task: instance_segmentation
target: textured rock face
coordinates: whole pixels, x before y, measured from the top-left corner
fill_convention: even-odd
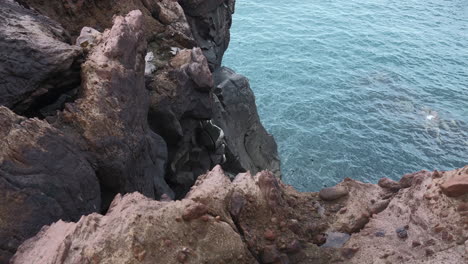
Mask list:
[[[226,170],[236,173],[250,170],[253,174],[265,169],[271,171],[277,176],[280,177],[280,163],[277,151],[277,145],[272,136],[268,134],[260,122],[255,103],[255,97],[249,85],[247,78],[238,74],[226,67],[222,67],[214,73],[216,86],[215,93],[215,102],[216,106],[213,120],[215,124],[222,128],[225,133],[227,162],[224,166]]]
[[[188,21],[194,37],[197,43],[202,49],[209,63],[211,71],[213,71],[221,66],[223,55],[229,44],[230,38],[230,29],[232,22],[232,15],[234,12],[235,0],[179,0],[180,3],[184,9]]]
[[[447,196],[454,197],[462,196],[463,195],[468,194],[468,169],[464,169],[466,170],[461,170],[447,178],[447,179],[441,186],[442,190]]]
[[[408,188],[400,190],[391,200],[385,210],[373,216],[363,230],[357,234],[353,234],[345,246],[350,247],[360,247],[350,263],[468,263],[468,208],[467,204],[468,198],[467,194],[454,198],[449,197],[442,193],[441,187],[444,182],[448,181],[457,175],[465,173],[468,167],[465,168],[448,172],[437,172],[432,173],[424,171],[410,175],[413,183]]]
[[[328,201],[332,201],[340,198],[347,195],[349,193],[347,189],[343,187],[337,186],[339,187],[331,187],[322,189],[319,193],[319,197],[323,200]]]
[[[271,173],[263,172],[253,177],[249,173],[239,175],[232,183],[218,165],[210,172],[199,177],[196,184],[182,201],[163,202],[153,201],[138,194],[130,194],[123,197],[117,196],[106,216],[94,214],[84,217],[77,224],[60,222],[44,228],[39,234],[22,245],[13,259],[12,263],[36,262],[45,263],[145,263],[308,263],[326,263],[334,258],[340,250],[327,250],[321,253],[317,246],[309,242],[310,238],[303,234],[295,234],[290,227],[295,225],[300,227],[299,222],[306,224],[314,219],[314,213],[311,209],[313,194],[301,194],[285,186]],[[287,204],[302,203],[304,208],[297,210]],[[299,212],[305,214],[299,218]]]
[[[81,53],[79,48],[65,43],[69,40],[64,30],[60,25],[48,18],[22,7],[12,0],[1,0],[0,5],[0,24],[4,25],[0,29],[0,104],[23,114],[41,116],[41,112],[33,114],[34,109],[38,112],[47,102],[57,99],[59,95],[79,86],[79,67],[71,67]]]
[[[365,184],[347,178],[336,187],[348,189],[348,195],[333,201],[320,200],[318,193],[300,193],[285,185],[270,172],[263,171],[254,176],[242,172],[231,182],[218,165],[210,173],[200,176],[185,198],[179,201],[161,202],[149,200],[137,193],[116,197],[106,216],[95,214],[84,217],[77,223],[58,222],[49,227],[44,227],[40,233],[22,244],[11,263],[39,262],[44,263],[150,263],[158,262],[165,263],[466,263],[468,247],[468,195],[452,198],[442,193],[440,186],[443,182],[468,168],[448,172],[434,173],[424,171],[410,175],[412,184],[397,192],[372,184]]]
[[[146,25],[144,30],[147,40],[158,38],[167,38],[166,41],[183,42],[191,47],[194,45],[189,27],[184,16],[181,8],[175,1],[165,0],[138,0],[124,1],[102,0],[51,0],[47,1],[39,0],[18,0],[18,2],[27,7],[32,8],[60,23],[64,28],[68,30],[73,37],[77,37],[84,26],[88,26],[101,31],[112,26],[112,15],[124,15],[133,10],[140,10],[143,14],[143,23]]]
[[[162,136],[168,144],[169,158],[170,163],[166,177],[179,197],[184,195],[194,183],[197,177],[223,161],[224,149],[223,144],[216,144],[217,140],[222,142],[221,133],[216,133],[216,129],[210,121],[213,111],[213,79],[206,59],[198,47],[191,50],[185,49],[178,51],[176,55],[170,59],[168,65],[156,72],[149,85],[151,96],[151,105],[149,115],[149,122],[152,129]]]
[[[159,202],[148,199],[137,193],[127,195],[123,197],[117,196],[113,202],[109,211],[106,216],[94,214],[82,218],[78,224],[59,222],[49,227],[45,227],[38,235],[27,242],[20,248],[12,263],[94,263],[142,263],[256,263],[229,218],[225,211],[225,202],[231,188],[228,178],[224,176],[219,168],[215,168],[212,172],[205,176],[192,191],[191,197],[181,201],[167,202]],[[219,197],[219,200],[212,200],[213,196]],[[201,211],[199,207],[204,207],[206,211]],[[87,234],[84,238],[81,234]]]
[[[165,163],[167,158],[166,146],[162,138],[150,130],[147,121],[149,102],[144,77],[146,46],[144,39],[143,18],[141,11],[132,11],[125,17],[116,17],[112,29],[105,31],[97,45],[89,54],[87,60],[82,66],[82,95],[75,103],[67,105],[66,109],[58,117],[56,126],[63,127],[79,128],[79,132],[86,142],[92,155],[96,160],[96,172],[102,185],[108,190],[114,193],[122,193],[138,191],[150,198],[158,198],[165,193],[172,197],[174,195],[164,180]]]
[[[1,188],[7,195],[4,212],[30,212],[14,218],[10,216],[2,218],[1,246],[2,262],[6,261],[20,243],[35,233],[40,226],[61,219],[75,221],[80,215],[106,210],[115,194],[137,191],[151,198],[171,199],[184,197],[199,176],[219,164],[225,163],[230,175],[248,170],[256,172],[266,167],[279,175],[279,164],[276,153],[276,146],[259,122],[252,93],[245,78],[240,87],[225,85],[226,97],[233,105],[220,105],[218,96],[214,95],[215,82],[211,71],[219,68],[222,56],[229,42],[229,29],[235,1],[181,1],[161,0],[103,1],[18,0],[21,6],[10,0],[2,0],[1,5],[0,20],[4,25],[0,30],[0,42],[2,61],[0,65],[0,103],[27,117],[37,117],[44,120],[29,119],[15,115],[6,108],[1,111],[8,114],[10,124],[36,124],[40,127],[47,127],[38,132],[35,126],[23,126],[21,138],[32,133],[31,139],[8,145],[2,155],[2,177],[8,179]],[[48,151],[35,153],[23,169],[21,156],[26,143]],[[36,193],[44,193],[49,199],[42,212],[43,197]],[[23,193],[27,199],[10,198]],[[36,178],[22,176],[37,173],[41,175]],[[239,119],[252,115],[245,124]],[[236,89],[245,95],[238,99]],[[242,125],[240,129],[233,126],[234,122]],[[8,133],[4,142],[10,141]],[[150,70],[143,72],[147,64]],[[204,207],[195,206],[195,211]],[[217,78],[219,84],[225,80]],[[232,75],[225,75],[227,81]]]
[[[36,234],[42,226],[61,219],[68,221],[77,221],[81,215],[100,210],[101,205],[99,184],[92,166],[86,159],[85,154],[76,147],[74,143],[60,131],[54,128],[46,122],[36,119],[29,119],[18,116],[5,107],[0,107],[0,171],[0,263],[6,263],[8,258],[13,254],[18,246],[26,239]]]
[[[347,190],[349,194],[336,200],[328,201],[321,199],[318,193],[300,193],[285,185],[270,172],[263,171],[254,176],[247,173],[238,174],[232,182],[223,172],[220,166],[216,166],[212,171],[200,177],[185,198],[179,201],[161,202],[149,200],[137,193],[116,197],[106,216],[95,214],[84,217],[77,223],[58,222],[49,227],[45,227],[36,237],[30,239],[21,246],[11,263],[23,263],[27,261],[46,263],[139,263],[238,263],[466,263],[468,239],[467,223],[468,211],[468,196],[464,195],[457,198],[451,198],[442,193],[440,185],[455,175],[465,171],[468,167],[450,172],[432,173],[424,171],[405,176],[402,181],[412,178],[410,185],[396,192],[391,189],[346,179],[334,188]]]
[[[96,47],[90,48],[87,60],[82,67],[82,87],[76,101],[66,105],[65,110],[53,116],[48,116],[46,121],[15,116],[8,108],[1,108],[2,118],[2,134],[0,164],[2,184],[0,190],[6,195],[2,201],[2,228],[0,234],[2,245],[2,259],[6,260],[23,240],[35,234],[41,226],[59,220],[77,220],[81,215],[106,208],[116,193],[138,191],[152,198],[158,198],[164,194],[173,197],[173,192],[166,183],[164,178],[167,155],[166,145],[162,138],[150,130],[147,121],[149,101],[144,78],[144,57],[146,50],[141,12],[135,11],[124,17],[115,17],[113,28],[96,37]]]

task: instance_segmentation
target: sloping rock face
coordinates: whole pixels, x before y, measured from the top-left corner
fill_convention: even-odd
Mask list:
[[[385,210],[371,218],[369,222],[362,231],[352,236],[345,246],[360,248],[350,263],[468,263],[468,191],[463,192],[455,198],[446,195],[442,192],[444,184],[451,181],[455,177],[467,174],[468,167],[448,172],[430,172],[424,171],[404,176],[400,182],[411,182],[410,186],[399,191],[391,200]]]
[[[249,173],[239,175],[232,183],[219,166],[207,174],[200,176],[196,184],[182,201],[163,202],[152,201],[136,193],[117,197],[113,202],[109,211],[105,216],[94,214],[82,218],[77,224],[61,222],[43,228],[39,234],[22,245],[13,259],[12,263],[38,262],[45,263],[198,263],[288,263],[288,258],[304,261],[315,259],[319,262],[301,262],[305,263],[327,263],[326,259],[333,257],[334,253],[320,253],[317,246],[308,242],[306,238],[302,239],[288,228],[290,218],[294,218],[297,214],[287,203],[294,201],[306,202],[305,206],[310,204],[304,196],[286,187],[269,172],[262,172],[253,177]],[[313,219],[314,212],[303,208],[300,212],[305,213],[303,221],[311,221],[305,218],[310,215]],[[290,196],[298,194],[297,198]]]
[[[78,47],[65,43],[70,40],[65,30],[57,23],[46,17],[20,6],[12,0],[1,0],[0,5],[0,23],[4,26],[0,27],[0,62],[0,105],[8,107],[18,113],[29,115],[35,115],[31,112],[37,110],[36,116],[41,116],[40,109],[42,105],[79,85],[79,66],[73,65],[82,52]]]
[[[336,187],[349,192],[333,201],[321,199],[317,193],[300,193],[283,183],[270,172],[263,171],[254,176],[242,172],[231,182],[218,165],[210,172],[200,177],[185,198],[179,201],[164,202],[152,201],[136,193],[116,197],[106,216],[94,214],[84,217],[77,223],[58,222],[49,227],[44,227],[38,235],[24,243],[13,258],[12,263],[136,263],[288,263],[466,263],[468,248],[468,192],[456,198],[446,196],[441,190],[441,185],[456,175],[464,175],[468,167],[450,172],[421,172],[405,175],[399,183],[405,188],[395,192],[391,189],[346,179]]]
[[[262,169],[269,169],[279,176],[279,161],[276,146],[270,135],[266,133],[258,118],[252,92],[246,79],[241,88],[250,94],[241,98],[249,99],[248,103],[237,102],[231,109],[242,104],[242,115],[237,111],[226,111],[220,107],[215,107],[217,99],[213,93],[215,86],[225,81],[219,78],[216,84],[209,72],[219,71],[224,52],[228,46],[230,38],[229,31],[234,10],[234,1],[172,1],[168,0],[102,1],[54,1],[20,0],[23,5],[37,10],[58,21],[71,32],[73,40],[77,37],[82,27],[87,26],[100,30],[111,25],[111,17],[115,14],[125,14],[131,10],[138,9],[143,12],[144,33],[148,46],[147,64],[150,70],[146,75],[146,86],[150,92],[150,106],[148,120],[151,129],[163,137],[167,144],[169,165],[165,177],[178,198],[183,197],[195,180],[197,176],[225,161],[232,165],[224,167],[233,174],[242,171],[250,170],[255,173]],[[242,123],[239,117],[253,114],[241,134],[237,135],[238,129],[224,125],[233,122]],[[245,148],[241,143],[242,138],[246,138],[247,128],[249,135]],[[268,145],[263,152],[253,153],[264,144]],[[239,160],[246,147],[251,156],[246,156]],[[221,136],[230,134],[226,144]],[[187,57],[188,50],[192,50],[192,55]],[[200,48],[192,48],[199,45],[203,54],[199,53]],[[219,131],[229,129],[236,131]],[[221,75],[228,79],[229,75]],[[220,142],[214,146],[212,142]]]
[[[46,122],[36,119],[28,119],[17,115],[5,107],[0,107],[0,171],[0,263],[7,263],[8,258],[12,256],[19,245],[26,239],[37,233],[42,226],[61,219],[68,221],[77,221],[81,215],[100,210],[101,203],[99,184],[93,168],[82,151],[65,135]]]

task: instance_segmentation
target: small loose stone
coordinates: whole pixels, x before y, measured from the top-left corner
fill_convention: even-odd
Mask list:
[[[406,239],[408,237],[407,230],[404,228],[398,228],[396,231],[398,237],[402,239]]]
[[[264,233],[265,240],[266,239],[272,241],[276,239],[276,235],[273,230],[269,229],[265,229],[267,230]]]
[[[385,232],[383,231],[377,231],[376,233],[375,231],[375,236],[380,237],[385,237]]]

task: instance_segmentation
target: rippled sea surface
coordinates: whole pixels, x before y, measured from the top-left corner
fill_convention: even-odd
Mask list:
[[[464,0],[294,0],[238,0],[234,18],[231,43],[223,63],[248,77],[255,94],[262,122],[275,137],[279,146],[284,180],[303,191],[311,191],[335,184],[347,176],[366,182],[375,182],[382,177],[397,179],[406,173],[427,169],[447,170],[468,165],[468,1]]]

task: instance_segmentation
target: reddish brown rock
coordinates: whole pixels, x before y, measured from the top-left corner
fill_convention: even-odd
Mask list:
[[[281,256],[280,253],[276,247],[277,246],[272,245],[270,246],[266,246],[262,251],[261,255],[261,259],[263,263],[274,263],[280,260]]]
[[[442,190],[447,196],[451,197],[455,197],[460,196],[466,194],[468,194],[468,167],[464,167],[466,168],[460,169],[458,170],[450,175],[447,180],[445,180],[441,186],[440,186]]]
[[[188,221],[196,219],[204,215],[208,212],[208,209],[206,205],[199,203],[191,203],[193,204],[189,204],[187,208],[185,208],[185,209],[182,216],[183,220]]]
[[[389,189],[393,191],[397,191],[402,188],[399,182],[397,182],[388,178],[382,178],[378,181],[378,185],[383,188]]]
[[[264,233],[265,240],[266,239],[272,241],[274,241],[276,239],[276,235],[274,231],[270,229],[266,229]]]
[[[341,186],[337,186],[333,187],[330,187],[322,189],[319,193],[319,196],[322,200],[327,201],[332,201],[348,195],[349,192],[345,187]]]

